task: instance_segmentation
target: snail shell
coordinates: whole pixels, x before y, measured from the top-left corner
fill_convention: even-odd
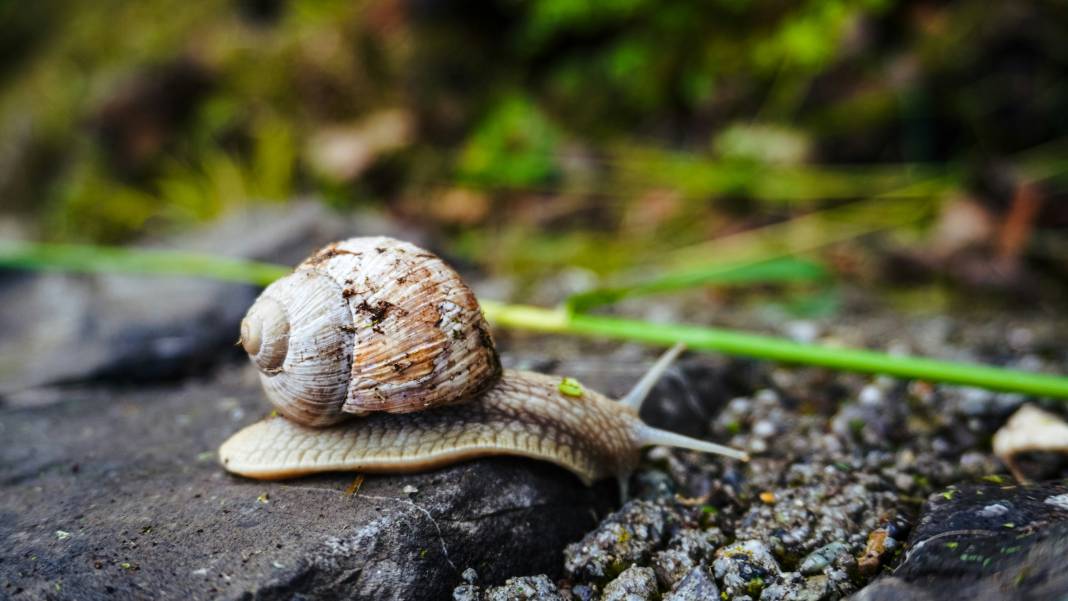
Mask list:
[[[467,401],[494,385],[502,371],[487,325],[473,293],[456,272],[436,256],[409,243],[383,237],[351,239],[326,246],[299,265],[293,273],[274,282],[264,290],[242,321],[240,342],[258,369],[268,398],[282,415],[305,426],[322,426],[336,423],[348,417],[373,412],[405,413]]]

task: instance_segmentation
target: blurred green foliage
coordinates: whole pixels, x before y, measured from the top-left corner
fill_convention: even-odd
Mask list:
[[[559,173],[557,159],[563,133],[528,99],[517,95],[505,98],[482,119],[467,138],[457,162],[457,178],[460,183],[518,188],[530,188],[549,184]]]
[[[637,254],[672,248],[859,199],[897,194],[936,201],[964,189],[1007,202],[984,179],[988,172],[1062,174],[1063,161],[1034,163],[1019,153],[1068,134],[1066,6],[1042,0],[1008,3],[869,0],[811,0],[786,4],[769,0],[687,0],[665,4],[644,0],[492,2],[473,4],[444,0],[294,1],[274,0],[43,2],[0,4],[5,33],[0,40],[0,186],[5,211],[36,223],[42,240],[116,242],[205,220],[248,202],[277,202],[308,193],[340,207],[369,202],[455,234],[453,251],[472,257],[483,251],[512,267],[574,264],[604,273],[631,264]],[[391,129],[374,126],[376,114],[403,114],[413,127]],[[439,200],[458,187],[472,200],[462,211]]]

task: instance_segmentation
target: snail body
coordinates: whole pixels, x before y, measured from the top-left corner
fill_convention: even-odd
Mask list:
[[[618,403],[592,391],[583,389],[581,401],[559,391],[560,378],[530,372],[507,370],[497,384],[468,403],[405,415],[380,413],[325,428],[308,428],[281,417],[262,421],[232,437],[221,449],[223,463],[229,470],[251,477],[273,479],[325,471],[398,472],[424,470],[474,457],[499,454],[512,454],[549,460],[579,475],[586,482],[630,471],[639,458],[635,439],[642,423],[632,411],[617,412]]]
[[[721,454],[745,460],[744,452],[653,428],[641,422],[637,410],[651,388],[682,349],[678,344],[653,366],[623,401],[615,401],[572,380],[528,371],[502,370],[488,330],[473,294],[454,271],[433,255],[414,246],[386,238],[358,238],[327,246],[300,265],[295,272],[268,287],[250,310],[242,324],[241,343],[259,369],[266,393],[281,414],[241,429],[220,447],[220,461],[227,471],[258,479],[280,479],[328,471],[403,472],[420,471],[486,455],[517,455],[548,461],[570,470],[587,484],[608,476],[624,479],[637,465],[642,447],[661,444]]]

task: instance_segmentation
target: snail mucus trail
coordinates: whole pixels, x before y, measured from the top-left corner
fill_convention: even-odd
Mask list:
[[[747,460],[744,452],[647,426],[638,416],[640,404],[683,347],[677,345],[662,356],[623,400],[617,402],[572,380],[523,370],[502,370],[490,332],[472,291],[439,257],[408,243],[382,237],[355,238],[328,245],[265,289],[241,323],[241,343],[257,367],[266,394],[279,413],[242,429],[219,447],[220,462],[230,472],[257,479],[282,479],[330,471],[408,472],[425,470],[480,456],[513,455],[545,460],[570,470],[586,484],[609,476],[624,481],[637,465],[642,447],[662,444]]]

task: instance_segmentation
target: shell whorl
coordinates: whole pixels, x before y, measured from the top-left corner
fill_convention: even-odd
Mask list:
[[[502,371],[490,334],[473,293],[455,272],[436,256],[407,242],[380,238],[356,238],[329,245],[309,257],[291,274],[271,284],[257,300],[242,323],[241,343],[257,366],[267,395],[282,414],[304,425],[319,426],[336,423],[348,415],[378,411],[405,413],[467,400],[493,385]]]
[[[288,352],[289,332],[289,319],[280,303],[271,297],[264,297],[251,308],[241,323],[241,333],[239,342],[259,369],[266,373],[276,373],[281,370]]]

